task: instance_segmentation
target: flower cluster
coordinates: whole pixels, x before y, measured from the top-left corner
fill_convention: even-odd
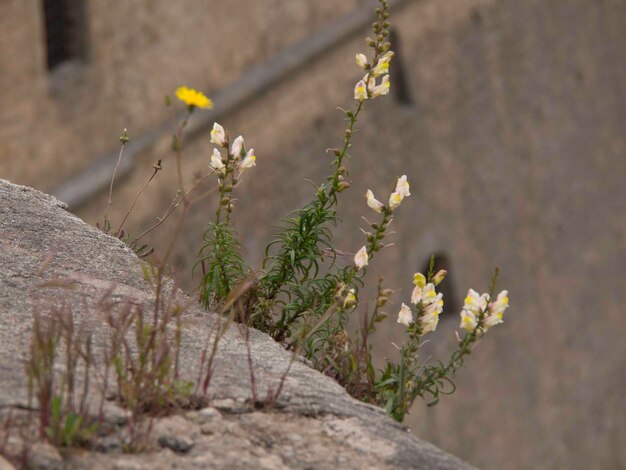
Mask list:
[[[490,302],[490,296],[486,293],[480,294],[472,289],[469,289],[461,314],[461,322],[460,326],[470,332],[478,328],[481,332],[485,332],[492,327],[503,322],[503,313],[509,306],[508,290],[501,291],[497,296],[495,301]]]
[[[192,111],[196,108],[209,109],[213,108],[213,104],[212,100],[206,97],[203,93],[191,88],[185,86],[181,86],[176,91],[176,97],[187,105],[190,111]]]
[[[426,277],[421,273],[415,273],[413,278],[414,288],[411,297],[411,302],[415,307],[419,324],[419,331],[422,335],[435,330],[438,324],[439,316],[443,309],[443,293],[436,293],[435,286],[441,282],[446,274],[446,270],[441,270],[427,283]],[[411,308],[403,303],[398,316],[398,322],[407,326],[414,322]]]
[[[368,189],[365,195],[368,206],[376,212],[381,213],[387,207],[389,211],[392,211],[398,207],[404,198],[410,196],[409,185],[406,175],[402,175],[397,181],[395,189],[392,193],[389,198],[388,206],[385,206],[383,203],[376,199],[372,191]]]
[[[390,89],[389,75],[387,73],[389,69],[389,64],[394,54],[394,51],[389,51],[382,55],[378,60],[375,66],[370,65],[365,55],[361,53],[356,55],[356,63],[363,69],[367,71],[366,75],[362,79],[357,82],[354,92],[354,99],[361,102],[367,99],[371,99],[379,96],[388,94]],[[377,84],[377,78],[384,74],[382,78],[381,82]]]
[[[376,212],[383,214],[383,222],[380,224],[374,224],[371,226],[377,230],[378,234],[368,234],[368,240],[375,243],[377,239],[382,239],[384,236],[384,231],[387,227],[391,219],[391,214],[400,204],[404,198],[410,196],[409,185],[406,174],[397,179],[395,188],[389,198],[387,207],[383,203],[376,199],[372,191],[369,188],[365,194],[367,205]],[[368,265],[369,252],[379,249],[378,245],[374,244],[375,247],[368,251],[367,247],[363,246],[356,254],[354,258],[354,263],[358,271]]]
[[[213,128],[210,133],[211,137],[211,142],[227,150],[225,159],[219,149],[214,149],[210,161],[210,167],[219,175],[225,175],[228,170],[228,164],[232,161],[235,165],[235,169],[241,172],[246,169],[255,166],[256,157],[253,149],[245,150],[245,143],[242,136],[236,137],[230,146],[230,151],[228,150],[229,146],[229,139],[227,134],[223,127],[219,123],[214,123]]]

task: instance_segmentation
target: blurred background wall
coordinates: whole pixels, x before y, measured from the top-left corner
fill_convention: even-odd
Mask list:
[[[397,176],[408,174],[412,195],[397,212],[393,245],[373,261],[369,278],[383,274],[389,287],[400,287],[389,314],[410,297],[412,272],[422,269],[433,252],[450,271],[446,304],[449,308],[424,354],[443,358],[453,345],[459,307],[468,286],[485,292],[494,266],[501,266],[500,287],[510,290],[511,306],[505,324],[488,333],[457,378],[458,392],[429,409],[419,400],[406,423],[414,433],[484,469],[624,468],[626,464],[626,335],[624,278],[626,255],[626,1],[617,0],[406,0],[393,3],[392,95],[367,104],[348,164],[352,185],[339,212],[344,222],[338,233],[338,248],[350,252],[362,245],[359,228],[368,214],[363,195],[368,188],[381,195],[390,191]],[[180,105],[165,107],[163,98],[182,84],[203,90],[217,102],[214,112],[197,114],[183,154],[187,180],[206,170],[211,149],[207,126],[214,118],[257,150],[257,167],[247,172],[239,188],[235,222],[253,268],[258,268],[274,222],[310,199],[313,188],[303,180],[323,181],[331,158],[324,150],[340,143],[343,115],[334,108],[350,105],[353,87],[360,74],[353,61],[372,20],[372,2],[365,0],[133,0],[0,0],[0,177],[63,196],[78,215],[93,223],[101,220],[121,129],[128,128],[133,145],[114,194],[111,218],[119,222],[138,189],[146,182],[157,159],[162,159],[164,168],[137,207],[126,229],[138,234],[163,213],[177,189],[170,143]],[[204,229],[217,203],[211,193],[192,207],[173,260],[182,284],[190,291],[199,281],[189,276]],[[379,359],[394,353],[390,342],[399,340],[403,330],[392,320],[378,336]],[[145,239],[158,250],[168,239],[173,225],[168,221]],[[212,188],[213,180],[198,191]]]

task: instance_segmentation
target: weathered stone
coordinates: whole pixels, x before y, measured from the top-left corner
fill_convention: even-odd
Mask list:
[[[424,468],[453,469],[470,468],[467,464],[414,437],[377,408],[354,400],[337,383],[297,361],[292,365],[276,410],[256,411],[243,406],[251,397],[245,342],[237,328],[231,328],[222,338],[215,361],[215,372],[208,391],[213,407],[198,412],[196,417],[209,418],[205,425],[216,424],[208,431],[183,415],[154,419],[154,439],[177,453],[148,446],[144,455],[118,457],[112,464],[110,455],[100,453],[68,452],[65,467],[74,469],[135,468],[157,469],[182,468],[246,468],[260,464],[266,468],[326,468],[334,466],[345,468]],[[106,235],[65,211],[60,202],[39,192],[0,180],[0,325],[0,405],[25,404],[27,396],[22,362],[29,339],[33,308],[44,312],[47,305],[63,303],[72,307],[77,319],[93,326],[94,345],[105,338],[101,319],[93,309],[83,310],[84,305],[93,305],[104,293],[113,288],[112,299],[130,298],[149,307],[153,293],[142,276],[141,261],[120,241]],[[292,355],[265,334],[250,331],[250,346],[255,364],[263,365],[254,370],[258,393],[274,387],[290,363]],[[183,378],[196,378],[195,368],[208,335],[214,331],[216,316],[193,305],[186,312],[180,359]],[[75,289],[42,288],[42,283],[57,279],[71,280]],[[51,454],[50,465],[59,464],[58,454]],[[208,411],[219,407],[228,412],[218,417],[219,411]]]
[[[0,470],[15,470],[15,467],[1,455],[0,456]]]
[[[62,457],[58,450],[54,447],[52,445],[40,442],[41,443],[36,443],[29,449],[28,464],[28,468],[31,470],[64,470],[64,462]]]
[[[184,453],[188,452],[194,445],[194,440],[190,431],[194,428],[191,424],[181,416],[172,416],[159,421],[154,430],[156,436],[159,444],[163,447],[168,448],[175,452]]]

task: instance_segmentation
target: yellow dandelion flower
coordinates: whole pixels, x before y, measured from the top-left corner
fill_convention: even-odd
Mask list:
[[[176,97],[187,105],[191,109],[195,108],[210,109],[213,107],[213,103],[211,99],[207,98],[203,93],[194,89],[183,86],[176,89]]]

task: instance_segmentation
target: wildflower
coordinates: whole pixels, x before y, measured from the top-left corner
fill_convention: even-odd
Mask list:
[[[413,318],[411,310],[406,304],[402,303],[401,308],[399,312],[397,322],[404,325],[408,326],[413,322]]]
[[[476,315],[472,312],[465,309],[461,311],[461,322],[460,327],[465,328],[469,332],[473,331],[477,327],[478,321]]]
[[[440,293],[436,296],[436,300],[424,308],[422,316],[420,318],[421,333],[425,334],[432,331],[435,331],[439,321],[439,316],[443,309],[444,303],[442,297],[444,296]]]
[[[256,157],[254,151],[254,149],[250,149],[246,154],[245,158],[242,160],[238,166],[238,169],[241,171],[245,169],[250,168],[256,165],[255,160],[256,162]]]
[[[472,289],[469,289],[465,299],[463,308],[461,312],[461,322],[460,326],[471,332],[478,326],[479,315],[487,309],[489,300],[489,294],[485,293],[481,295]],[[487,322],[490,324],[484,330],[500,322],[497,316]],[[500,299],[504,302],[506,295]]]
[[[409,191],[409,184],[407,180],[407,177],[408,176],[404,175],[399,178],[398,178],[396,186],[395,192],[401,195],[402,198],[407,197],[411,195]]]
[[[364,69],[366,69],[366,68],[368,64],[367,59],[365,55],[361,53],[357,53],[359,54],[356,54],[356,62],[358,66]]]
[[[360,80],[356,85],[355,87],[354,94],[354,99],[360,102],[362,102],[368,98],[367,91],[367,89],[364,81]]]
[[[413,279],[413,284],[422,288],[426,285],[426,280],[425,276],[421,273],[418,272],[414,274]]]
[[[225,168],[225,166],[222,160],[221,154],[218,149],[213,149],[213,154],[211,155],[210,166],[213,170],[219,173],[223,173]]]
[[[389,51],[380,57],[376,65],[372,70],[373,77],[377,77],[386,73],[389,71],[389,64],[394,54],[394,51]]]
[[[502,314],[509,306],[508,290],[505,290],[500,292],[496,298],[496,301],[490,304],[489,305],[489,311],[493,313],[498,313]]]
[[[374,197],[374,195],[372,191],[368,189],[365,196],[367,200],[367,205],[377,213],[381,213],[384,207],[384,204],[383,204]]]
[[[196,107],[206,109],[211,109],[214,103],[201,92],[195,90],[195,89],[183,86],[176,89],[176,97],[183,102],[192,110]]]
[[[240,157],[241,155],[242,150],[244,146],[244,140],[242,136],[241,135],[234,139],[234,140],[231,146],[231,155],[236,159]]]
[[[463,309],[470,311],[476,315],[480,312],[485,310],[486,307],[489,300],[489,295],[485,293],[481,295],[477,292],[470,288],[466,297],[464,301],[464,305]]]
[[[439,285],[443,280],[447,274],[447,270],[441,269],[443,270],[440,270],[433,276],[432,281],[433,282],[435,286]]]
[[[354,262],[357,269],[358,270],[362,269],[363,268],[368,265],[368,255],[367,251],[366,246],[363,246],[356,254],[354,258]]]
[[[389,209],[393,210],[398,207],[404,198],[410,195],[409,188],[409,184],[406,175],[401,176],[403,177],[398,178],[396,185],[395,191],[390,195],[389,204]]]
[[[371,93],[372,98],[388,94],[390,90],[390,86],[389,75],[385,75],[379,85],[375,85],[375,81],[373,86],[368,88]]]
[[[437,294],[435,290],[435,287],[433,283],[428,283],[424,288],[422,294],[421,302],[424,306],[429,305],[437,300]]]
[[[403,199],[403,198],[399,193],[395,192],[394,192],[390,195],[389,202],[389,207],[392,211],[399,206]]]
[[[215,122],[212,129],[210,134],[211,136],[211,142],[223,147],[226,147],[226,136],[224,128],[219,124]]]
[[[504,290],[497,295],[496,301],[489,304],[486,315],[484,319],[484,327],[485,331],[494,326],[503,322],[503,313],[509,306],[508,291]]]
[[[354,288],[351,288],[348,292],[345,298],[343,303],[343,307],[344,309],[349,308],[355,305],[357,301]]]

